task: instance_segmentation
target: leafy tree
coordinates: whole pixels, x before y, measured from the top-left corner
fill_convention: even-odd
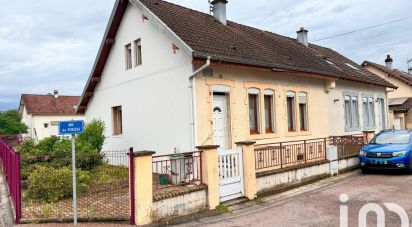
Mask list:
[[[104,134],[105,128],[105,123],[101,120],[94,119],[89,123],[86,126],[83,134],[78,135],[78,142],[81,143],[85,144],[89,144],[95,149],[99,151],[101,151],[105,138]]]
[[[21,122],[21,118],[20,113],[16,110],[8,110],[6,111],[0,111],[0,135],[15,134],[27,133],[28,128],[25,124]]]

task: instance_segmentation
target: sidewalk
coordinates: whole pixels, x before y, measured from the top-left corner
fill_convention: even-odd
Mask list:
[[[9,227],[9,226],[13,226],[14,221],[14,217],[13,216],[10,202],[7,187],[5,181],[5,176],[4,176],[2,171],[0,171],[0,215],[1,213],[0,222],[0,226]]]

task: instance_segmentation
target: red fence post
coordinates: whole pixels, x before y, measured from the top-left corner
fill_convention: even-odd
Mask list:
[[[130,191],[129,189],[130,197],[130,223],[131,225],[135,225],[135,198],[134,179],[134,162],[133,147],[130,147],[129,152],[129,183]]]
[[[22,215],[21,196],[21,164],[20,159],[21,161],[20,154],[21,153],[16,152],[16,169],[15,167],[16,173],[16,208],[15,206],[16,212],[16,224],[20,224],[21,219]]]

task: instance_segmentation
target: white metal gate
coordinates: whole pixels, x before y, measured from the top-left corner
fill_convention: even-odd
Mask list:
[[[219,157],[218,159],[220,183],[220,201],[222,202],[244,196],[243,173],[243,166],[242,151],[240,147],[235,149],[218,149]]]

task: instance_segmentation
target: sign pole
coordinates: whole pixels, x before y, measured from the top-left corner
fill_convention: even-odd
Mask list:
[[[73,209],[74,221],[74,225],[77,225],[77,211],[76,196],[76,169],[75,152],[75,134],[72,134],[72,165],[73,183]]]
[[[59,124],[59,135],[71,135],[72,149],[72,176],[73,180],[72,184],[73,190],[73,217],[74,225],[77,225],[77,206],[76,201],[77,197],[76,192],[76,162],[75,157],[76,159],[75,152],[75,134],[80,134],[84,132],[84,121],[78,120],[74,120],[70,121],[60,121]]]

